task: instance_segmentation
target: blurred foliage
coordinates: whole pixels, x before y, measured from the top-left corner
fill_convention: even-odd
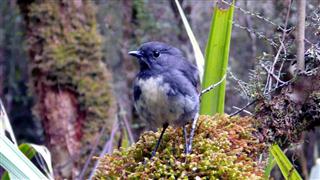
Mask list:
[[[132,179],[141,177],[153,179],[156,178],[166,178],[170,179],[181,178],[209,177],[213,179],[251,179],[262,179],[264,162],[258,162],[259,156],[265,149],[264,143],[260,143],[253,135],[255,131],[253,124],[254,119],[247,117],[228,117],[224,115],[217,115],[215,116],[200,116],[199,125],[195,134],[193,149],[193,153],[186,156],[184,153],[184,139],[182,133],[182,128],[177,128],[169,127],[164,136],[161,144],[156,156],[150,161],[151,152],[160,134],[160,129],[157,133],[149,132],[145,132],[136,144],[127,149],[116,150],[112,155],[107,155],[103,158],[96,174],[95,179],[106,179],[119,177]]]
[[[5,79],[0,86],[0,94],[12,123],[14,131],[18,141],[38,143],[42,143],[44,140],[42,127],[40,122],[34,119],[32,115],[31,108],[33,101],[33,97],[28,91],[27,83],[28,79],[28,70],[27,66],[28,58],[26,51],[25,35],[25,31],[23,19],[18,8],[13,1],[5,0],[1,0],[0,3],[0,56],[0,65],[3,69],[2,79]]]

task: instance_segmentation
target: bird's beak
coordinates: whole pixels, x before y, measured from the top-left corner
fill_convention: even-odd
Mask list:
[[[128,54],[135,57],[139,59],[143,56],[141,52],[139,51],[130,51]]]

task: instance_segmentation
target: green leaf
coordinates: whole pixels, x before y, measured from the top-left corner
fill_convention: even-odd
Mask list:
[[[269,153],[268,163],[265,169],[264,177],[265,179],[269,179],[270,175],[272,170],[276,164],[276,162],[272,154],[273,153]]]
[[[10,179],[9,175],[7,171],[5,171],[2,176],[1,180],[10,180]]]
[[[53,178],[53,171],[52,167],[51,154],[50,152],[45,146],[32,144],[30,143],[24,143],[20,145],[19,144],[19,148],[22,153],[38,167],[40,168],[39,170],[52,180]]]
[[[204,63],[204,58],[203,53],[202,53],[199,45],[188,22],[186,17],[184,13],[178,0],[175,0],[175,2],[177,6],[178,10],[182,20],[187,33],[193,48],[194,52],[194,54],[196,61],[199,72],[199,77],[202,82],[203,77],[204,69],[203,71]]]
[[[282,174],[286,180],[302,180],[302,179],[299,174],[291,163],[283,152],[277,144],[275,144],[270,147],[270,151],[272,155],[276,161],[282,173]]]
[[[29,159],[31,160],[36,154],[36,152],[32,147],[27,144],[23,144],[19,145],[19,148],[22,153]]]
[[[2,134],[0,134],[0,157],[1,161],[0,162],[0,166],[1,166],[9,172],[10,178],[11,179],[41,179],[45,180],[48,179],[46,176],[41,173],[38,169],[18,148],[18,147],[13,144],[7,137]]]
[[[127,131],[123,131],[123,135],[122,140],[121,147],[125,149],[129,147],[130,147],[130,143]]]
[[[204,89],[213,84],[217,83],[223,78],[226,73],[228,64],[230,42],[231,38],[233,13],[234,11],[234,6],[231,6],[227,9],[220,9],[217,4],[214,9],[214,12],[206,50],[206,58],[204,76],[202,87]],[[225,87],[225,80],[221,85],[207,93],[202,96],[201,103],[200,114],[204,114],[211,115],[217,113],[224,113]]]

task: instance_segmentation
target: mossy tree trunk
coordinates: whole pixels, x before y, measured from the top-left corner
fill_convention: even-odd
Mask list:
[[[101,47],[101,40],[96,27],[95,9],[92,2],[79,0],[75,1],[59,0],[54,1],[48,0],[42,1],[29,2],[23,1],[19,2],[21,9],[25,16],[27,26],[28,50],[30,57],[29,67],[31,79],[30,85],[37,99],[35,104],[34,111],[38,118],[42,120],[46,137],[46,141],[52,155],[55,178],[60,179],[64,178],[71,179],[77,178],[84,163],[86,155],[94,145],[92,144],[99,135],[100,129],[104,126],[111,127],[111,123],[108,118],[111,112],[112,100],[110,93],[110,74],[102,62]]]

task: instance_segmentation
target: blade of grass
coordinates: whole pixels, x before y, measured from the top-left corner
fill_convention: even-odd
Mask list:
[[[270,152],[271,152],[279,167],[282,173],[282,174],[286,180],[302,180],[302,179],[297,171],[280,148],[277,144],[275,144],[270,147]]]
[[[51,155],[50,151],[44,146],[42,145],[38,145],[30,143],[22,143],[24,144],[20,144],[19,147],[20,151],[25,155],[26,155],[29,160],[33,160],[31,161],[40,168],[39,170],[46,175],[49,179],[53,179],[53,172]]]
[[[194,52],[194,54],[199,72],[200,81],[202,81],[204,72],[204,62],[205,62],[203,54],[201,51],[200,47],[195,37],[191,28],[180,4],[178,0],[175,0],[175,2],[177,6],[178,10],[182,20],[187,33],[193,48]]]
[[[206,51],[206,57],[204,77],[202,87],[204,89],[213,84],[217,83],[223,78],[226,73],[228,64],[230,42],[231,38],[233,13],[234,11],[234,6],[231,6],[227,9],[221,9],[217,3],[214,9],[213,18],[211,24],[211,29],[209,35]],[[200,110],[200,114],[204,114],[211,115],[217,113],[224,113],[225,86],[225,81],[223,81],[222,84],[211,91],[207,93],[202,96]]]
[[[265,179],[269,179],[270,175],[272,170],[276,164],[276,162],[272,154],[273,153],[269,153],[268,163],[265,169],[264,177]]]
[[[49,179],[43,175],[33,163],[19,150],[17,146],[16,146],[6,137],[2,134],[0,134],[0,147],[1,145],[0,152],[0,166],[1,166],[8,171],[11,179],[42,179],[44,180]]]

